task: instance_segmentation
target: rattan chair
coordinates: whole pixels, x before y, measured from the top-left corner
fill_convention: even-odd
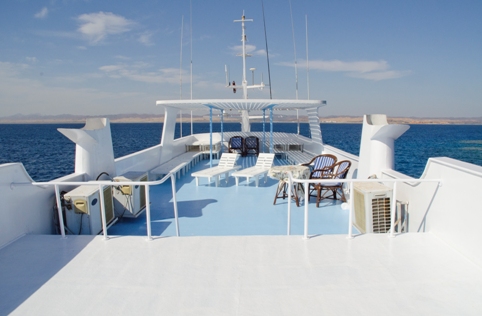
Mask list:
[[[336,156],[329,154],[323,154],[314,157],[311,161],[301,165],[310,167],[311,172],[310,179],[321,179],[326,178],[327,174],[331,174],[333,169],[333,165],[335,164],[337,160]],[[313,192],[315,189],[315,184],[310,184],[309,189],[309,195],[314,197]]]
[[[328,183],[319,183],[314,186],[317,191],[317,195],[316,206],[319,207],[319,202],[322,200],[327,198],[332,199],[337,199],[337,191],[341,192],[339,195],[341,201],[346,202],[345,195],[343,189],[343,182],[332,182]],[[327,178],[335,180],[340,179],[345,179],[348,173],[351,166],[351,162],[347,160],[343,160],[338,162],[333,166],[331,174],[327,173],[324,173],[325,179]]]

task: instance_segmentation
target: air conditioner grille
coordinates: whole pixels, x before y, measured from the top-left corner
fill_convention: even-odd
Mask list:
[[[382,198],[376,198],[372,199],[372,203],[373,225],[373,233],[387,233],[390,228],[390,205],[391,205],[389,196]]]
[[[354,193],[355,199],[355,211],[356,209],[355,216],[355,225],[361,233],[366,233],[367,229],[366,215],[365,204],[365,197],[363,193],[357,190],[356,189]]]

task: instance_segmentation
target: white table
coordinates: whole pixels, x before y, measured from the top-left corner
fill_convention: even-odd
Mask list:
[[[278,179],[279,181],[276,193],[273,204],[276,204],[277,199],[281,198],[285,199],[288,195],[287,193],[288,179],[288,173],[292,173],[292,178],[297,179],[309,179],[310,173],[309,167],[300,165],[286,165],[284,166],[277,166],[271,167],[268,173],[268,176],[274,179]],[[293,193],[292,196],[295,201],[298,207],[300,198],[298,191],[303,191],[302,186],[297,185],[291,188]]]

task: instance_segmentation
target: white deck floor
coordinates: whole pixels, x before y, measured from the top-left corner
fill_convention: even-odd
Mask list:
[[[26,236],[0,250],[0,314],[34,315],[106,315],[311,315],[482,315],[482,269],[445,244],[431,233],[419,234],[403,234],[391,239],[385,235],[363,235],[349,240],[343,235],[326,235],[304,240],[299,236],[160,237],[150,242],[143,236],[118,237],[105,241],[102,236],[71,236],[64,240],[57,236]]]
[[[222,179],[218,188],[212,182],[209,186],[207,179],[201,179],[199,187],[189,173],[176,180],[176,198],[178,207],[180,236],[286,235],[287,234],[288,218],[288,199],[280,199],[273,205],[275,195],[279,180],[268,178],[265,184],[264,179],[260,180],[259,187],[255,187],[253,178],[248,185],[245,178],[241,179],[239,186],[235,186],[235,180],[232,176],[228,178],[228,184]],[[347,234],[349,211],[341,209],[341,201],[328,199],[322,201],[319,208],[316,207],[315,198],[311,197],[309,205],[308,235],[331,234]],[[161,185],[152,186],[150,190],[152,236],[176,236],[176,230],[171,182],[169,181]],[[147,235],[146,220],[146,214],[142,213],[138,218],[122,218],[107,231],[111,235]],[[304,201],[298,208],[293,201],[291,205],[290,231],[291,235],[304,235]],[[254,165],[256,161],[256,156],[251,155],[247,157],[240,157],[237,162],[243,169]],[[209,160],[203,160],[190,170],[194,172],[209,167]],[[287,163],[282,160],[276,159],[275,164]],[[213,165],[217,165],[219,160],[215,160]]]

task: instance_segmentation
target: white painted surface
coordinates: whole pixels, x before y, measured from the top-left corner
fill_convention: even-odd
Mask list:
[[[161,238],[148,242],[145,237],[119,237],[104,241],[102,237],[78,236],[63,240],[56,236],[26,236],[0,251],[0,295],[0,315],[14,309],[13,315],[117,314],[158,315],[415,315],[480,315],[482,311],[482,269],[430,233],[401,235],[391,239],[384,235],[365,235],[350,239],[340,235],[320,236],[304,241],[300,236],[232,237],[199,237]]]
[[[357,178],[361,179],[365,179],[374,174],[380,177],[382,169],[394,169],[394,141],[410,128],[408,125],[394,124],[388,124],[386,115],[380,114],[375,114],[371,115],[364,115],[363,122],[363,126],[360,149],[360,157]]]
[[[57,130],[76,144],[75,167],[75,173],[86,173],[86,180],[95,180],[100,173],[107,172],[111,177],[116,176],[115,172],[114,157],[109,119],[105,118],[88,118],[85,126],[81,129],[68,129],[60,128]]]
[[[30,185],[33,181],[21,163],[0,164],[0,199],[1,203],[0,210],[0,247],[11,242],[19,237],[29,233],[38,234],[48,234],[52,233],[52,219],[53,213],[52,208],[54,204],[54,194],[53,187],[46,188]],[[22,183],[25,185],[12,187],[12,183]]]

